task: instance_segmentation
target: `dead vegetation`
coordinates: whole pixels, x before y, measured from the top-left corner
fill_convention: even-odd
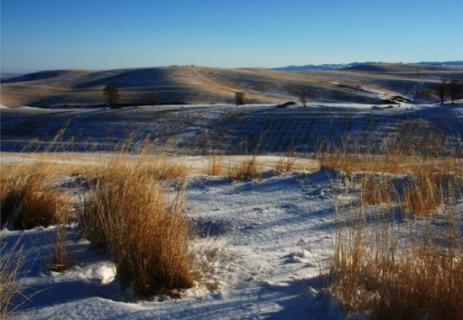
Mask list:
[[[254,179],[260,177],[260,171],[259,173],[256,157],[256,155],[251,155],[242,160],[236,166],[230,166],[229,170],[228,175],[231,179],[242,180],[247,180]]]
[[[222,157],[218,155],[211,155],[209,159],[208,166],[206,174],[212,176],[222,176],[226,175],[227,169],[224,164],[223,161],[223,157]]]
[[[116,265],[117,272],[123,286],[132,288],[139,297],[146,297],[162,292],[173,294],[174,290],[191,287],[195,280],[195,273],[193,269],[193,259],[189,249],[190,234],[188,225],[183,215],[183,198],[179,193],[172,202],[168,200],[167,192],[153,175],[148,175],[145,167],[140,163],[133,165],[121,162],[112,162],[104,167],[95,178],[90,197],[86,200],[82,216],[82,224],[84,236],[90,240],[93,246],[101,250],[106,250],[110,252]]]
[[[367,313],[373,319],[459,319],[463,311],[461,302],[463,298],[463,272],[462,239],[456,224],[452,224],[444,230],[439,230],[439,234],[444,236],[444,245],[440,244],[429,231],[431,227],[429,221],[412,234],[408,234],[404,239],[397,230],[398,226],[392,221],[384,221],[378,229],[368,230],[364,213],[358,213],[356,223],[351,222],[338,230],[335,257],[331,265],[331,273],[333,277],[331,292],[342,301],[345,310],[351,313]]]
[[[61,215],[66,214],[71,210],[69,199],[65,193],[59,192],[53,182],[53,178],[48,167],[42,164],[37,164],[33,165],[20,165],[8,170],[2,170],[0,193],[0,204],[2,225],[8,223],[15,228],[28,229],[38,226],[42,226],[46,227],[57,223]]]
[[[372,319],[460,319],[463,312],[463,240],[457,206],[462,196],[463,185],[461,160],[456,156],[437,157],[418,153],[411,155],[391,152],[381,155],[338,153],[321,159],[322,165],[335,168],[344,172],[348,181],[345,194],[359,194],[359,200],[338,208],[338,225],[334,258],[330,266],[333,281],[330,291],[339,298],[348,313],[366,313]],[[400,217],[402,212],[411,215],[412,219],[404,222]],[[411,225],[401,227],[404,223]]]
[[[278,161],[276,166],[275,171],[279,173],[285,173],[290,172],[294,170],[297,159],[293,153],[289,152],[288,154],[284,156]]]
[[[5,244],[1,240],[0,255],[0,319],[5,320],[9,318],[10,313],[14,311],[15,307],[15,299],[22,296],[22,294],[24,287],[24,282],[20,276],[20,271],[24,264],[24,257],[18,245],[18,242],[10,248],[6,248]]]

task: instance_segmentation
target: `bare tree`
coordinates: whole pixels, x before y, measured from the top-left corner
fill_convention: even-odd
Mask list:
[[[119,104],[120,96],[118,87],[114,85],[106,85],[103,90],[103,94],[106,96],[108,105],[114,108],[115,107]]]
[[[156,103],[156,95],[153,93],[148,93],[144,95],[144,100],[147,105],[155,105]]]
[[[453,106],[454,105],[456,100],[462,97],[463,95],[463,81],[459,80],[453,80],[448,83],[448,91],[451,98],[451,102]]]
[[[437,88],[436,89],[436,93],[438,96],[440,100],[441,105],[444,105],[445,101],[447,83],[445,80],[441,80],[441,81]]]
[[[245,93],[241,91],[237,91],[236,93],[235,91],[235,102],[236,106],[243,105],[245,104]]]
[[[312,94],[312,92],[310,88],[306,86],[293,86],[289,88],[290,95],[291,94],[297,97],[301,104],[305,107],[307,106],[307,103]]]

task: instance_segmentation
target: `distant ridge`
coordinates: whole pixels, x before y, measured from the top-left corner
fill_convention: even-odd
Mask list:
[[[187,66],[153,67],[126,69],[98,70],[50,70],[26,74],[6,79],[0,82],[0,103],[9,107],[26,106],[53,107],[83,107],[100,106],[106,103],[103,90],[107,84],[118,86],[122,105],[135,105],[152,104],[151,94],[155,94],[155,104],[167,104],[234,103],[235,91],[245,91],[247,103],[267,103],[272,104],[298,100],[298,91],[302,88],[311,91],[311,102],[382,103],[392,97],[401,96],[416,102],[436,102],[435,89],[439,79],[463,79],[463,63],[446,62],[419,64],[364,63],[312,66],[306,71],[301,68],[283,71],[259,68],[222,68]]]
[[[306,71],[323,71],[345,69],[350,69],[350,70],[359,68],[360,69],[363,67],[377,65],[417,65],[442,67],[463,66],[463,61],[426,61],[414,63],[392,63],[374,62],[370,61],[368,62],[354,62],[346,64],[323,64],[317,65],[313,64],[301,65],[300,66],[292,65],[289,66],[272,68],[272,70],[281,71],[293,72]]]

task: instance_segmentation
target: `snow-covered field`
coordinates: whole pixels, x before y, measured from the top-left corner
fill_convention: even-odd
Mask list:
[[[194,174],[188,177],[186,214],[197,233],[191,246],[208,267],[195,287],[181,292],[179,300],[159,295],[148,300],[134,300],[132,292],[121,290],[111,258],[91,250],[89,242],[80,237],[78,224],[68,225],[66,245],[69,251],[71,267],[63,273],[50,272],[48,267],[52,260],[56,227],[40,228],[24,231],[2,229],[0,233],[7,249],[17,246],[27,258],[21,273],[25,283],[24,301],[14,310],[13,319],[295,319],[346,319],[339,302],[327,293],[326,267],[333,256],[335,234],[337,229],[336,210],[345,181],[340,172],[304,162],[296,163],[296,172],[281,174],[267,173],[260,179],[239,182],[226,177],[205,176],[201,169],[208,165],[205,157],[191,154],[208,153],[198,150],[199,146],[216,150],[220,144],[229,154],[241,148],[239,141],[246,137],[255,139],[258,133],[265,133],[266,140],[258,147],[266,154],[259,159],[271,168],[281,159],[274,154],[288,152],[293,146],[303,146],[299,151],[311,151],[322,137],[343,137],[347,134],[358,135],[373,144],[384,138],[404,133],[402,125],[418,119],[423,127],[437,130],[450,137],[463,135],[463,106],[409,105],[393,108],[354,104],[325,104],[306,107],[297,106],[284,109],[267,105],[255,105],[237,108],[229,105],[208,105],[125,108],[120,110],[96,109],[79,110],[75,109],[47,110],[36,108],[2,108],[2,150],[20,150],[33,138],[38,138],[38,143],[47,144],[65,126],[59,148],[70,149],[65,143],[73,136],[78,149],[88,151],[94,142],[112,147],[131,132],[136,132],[135,142],[140,144],[147,135],[164,141],[172,139],[173,148],[188,155],[175,157],[175,161],[187,164]],[[0,164],[36,161],[41,156],[6,152],[0,156]],[[65,189],[82,201],[86,188],[77,184],[78,177],[66,177]],[[64,158],[51,159],[59,164],[92,163],[92,159],[71,153]],[[241,161],[239,156],[224,158],[227,164]]]
[[[463,136],[463,104],[442,106],[429,104],[412,105],[408,104],[389,108],[384,105],[341,103],[310,104],[308,107],[296,106],[281,108],[275,105],[249,105],[238,107],[224,104],[204,105],[143,106],[118,109],[101,108],[87,109],[49,109],[22,107],[2,109],[1,114],[2,151],[36,150],[47,148],[50,142],[58,136],[59,144],[54,148],[59,151],[113,151],[123,141],[130,137],[136,146],[143,145],[143,141],[148,137],[154,144],[172,147],[176,153],[190,154],[206,154],[214,150],[229,154],[241,154],[251,152],[255,148],[264,153],[285,153],[289,151],[310,152],[316,151],[320,143],[338,141],[348,136],[359,143],[373,145],[387,138],[394,138],[404,133],[411,124],[422,126],[449,136]]]
[[[166,299],[160,296],[149,301],[130,302],[129,294],[120,290],[113,265],[109,259],[90,250],[88,242],[77,237],[77,226],[69,227],[68,245],[72,266],[70,270],[60,274],[47,271],[53,250],[54,228],[40,228],[28,231],[0,231],[8,246],[19,240],[19,245],[28,258],[25,268],[28,300],[15,311],[14,319],[256,319],[339,319],[343,318],[337,303],[319,290],[325,283],[321,275],[330,256],[333,244],[334,221],[333,190],[337,184],[336,173],[324,170],[310,173],[300,173],[281,175],[269,175],[259,181],[238,182],[224,178],[197,176],[190,179],[187,195],[187,214],[192,220],[198,233],[193,245],[209,259],[210,266],[205,279],[200,281],[196,288],[189,289],[182,293],[182,299]]]

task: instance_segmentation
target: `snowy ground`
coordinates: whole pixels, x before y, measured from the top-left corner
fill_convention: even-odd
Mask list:
[[[284,153],[290,151],[311,152],[316,151],[321,142],[335,142],[348,136],[361,145],[377,145],[386,138],[393,138],[401,135],[412,125],[441,133],[450,137],[463,136],[463,105],[418,105],[404,104],[390,108],[386,105],[335,103],[311,104],[305,108],[299,105],[283,108],[273,105],[249,105],[237,107],[232,105],[219,104],[215,105],[185,105],[128,107],[121,109],[98,108],[90,109],[77,109],[7,108],[1,110],[1,119],[2,151],[20,151],[25,148],[30,151],[46,147],[58,134],[60,143],[54,147],[59,151],[112,151],[130,136],[135,146],[140,146],[147,137],[156,144],[171,147],[178,153],[189,154],[207,154],[214,150],[229,154],[241,154],[256,150],[266,153]]]
[[[322,291],[327,282],[323,275],[332,252],[336,227],[334,200],[342,184],[338,174],[313,164],[309,172],[278,175],[269,174],[258,180],[243,182],[199,175],[206,164],[205,159],[191,155],[220,147],[236,155],[250,146],[240,142],[254,140],[264,131],[265,139],[259,148],[272,155],[261,159],[272,167],[278,160],[274,154],[285,152],[296,146],[303,146],[302,150],[312,151],[319,139],[344,137],[348,134],[365,138],[371,145],[385,137],[404,134],[403,125],[419,121],[421,126],[452,136],[463,136],[463,105],[441,107],[436,105],[404,105],[398,109],[381,106],[352,104],[318,104],[305,108],[297,106],[284,109],[268,105],[255,105],[237,108],[229,105],[215,105],[144,107],[120,109],[52,110],[33,108],[2,109],[2,150],[20,150],[34,138],[36,143],[47,145],[65,124],[64,141],[72,140],[76,150],[112,149],[117,142],[133,132],[140,143],[147,135],[164,141],[172,139],[175,150],[182,150],[187,156],[176,156],[176,161],[182,161],[198,171],[190,178],[187,194],[187,213],[198,232],[192,247],[211,263],[205,277],[196,287],[182,292],[182,299],[153,298],[149,301],[132,301],[129,293],[121,291],[111,259],[90,250],[88,242],[78,237],[78,226],[69,226],[67,243],[71,256],[72,267],[64,273],[49,273],[47,266],[51,261],[55,232],[54,227],[22,231],[1,230],[0,234],[9,248],[17,242],[28,259],[23,271],[26,282],[28,301],[17,308],[13,319],[336,319],[345,319],[338,302]],[[36,156],[2,153],[0,162],[35,161]],[[69,154],[68,158],[56,159],[65,163],[86,161],[76,154]],[[63,142],[58,149],[74,150]],[[237,159],[232,157],[224,160],[232,163]]]
[[[62,274],[47,272],[53,249],[54,227],[27,231],[0,231],[6,242],[11,245],[20,239],[23,251],[27,256],[27,293],[31,299],[19,308],[14,319],[248,319],[343,319],[337,303],[319,290],[327,282],[320,276],[331,253],[335,223],[334,219],[333,196],[337,177],[333,172],[324,170],[305,174],[270,175],[259,181],[238,182],[227,179],[201,176],[192,178],[188,187],[187,214],[192,219],[199,233],[194,245],[196,249],[205,254],[212,263],[206,278],[199,283],[198,287],[184,291],[182,299],[130,302],[126,293],[120,291],[113,266],[109,259],[98,255],[90,250],[86,240],[78,239],[76,228],[70,228],[68,241],[73,267]]]

